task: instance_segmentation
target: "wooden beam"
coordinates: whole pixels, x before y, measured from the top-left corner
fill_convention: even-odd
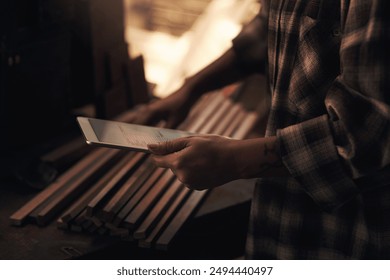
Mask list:
[[[126,204],[135,194],[142,186],[148,178],[154,171],[157,168],[149,162],[145,162],[144,164],[140,166],[128,180],[124,183],[122,187],[108,202],[102,209],[102,220],[108,223],[112,222],[115,216]]]
[[[203,110],[202,112],[196,120],[196,123],[192,125],[188,128],[188,131],[197,132],[206,124],[207,124],[208,120],[215,112],[221,105],[225,99],[222,95],[218,94],[216,94],[209,103]]]
[[[137,232],[145,238],[139,241],[139,246],[143,248],[152,248],[155,241],[161,232],[162,232],[172,219],[180,207],[191,193],[192,191],[182,185],[183,187],[180,192],[178,196],[174,200],[171,205],[167,205],[169,206],[167,210],[162,217],[158,221],[154,227],[141,228],[135,232]]]
[[[111,194],[115,191],[117,186],[124,182],[127,178],[142,162],[145,157],[145,153],[131,153],[127,158],[130,160],[124,164],[113,178],[111,178],[105,187],[88,203],[87,208],[87,216],[91,216],[95,213],[95,209],[102,205],[108,199],[107,197],[111,192]]]
[[[66,186],[65,190],[61,194],[61,195],[50,200],[50,203],[40,211],[38,215],[37,220],[38,225],[45,225],[60,211],[70,202],[83,192],[92,182],[100,176],[101,171],[107,169],[115,163],[117,158],[120,154],[120,150],[112,150],[114,149],[106,151],[100,161],[95,164],[92,168],[87,168],[87,170],[79,170],[83,173],[75,180],[70,181]]]
[[[227,128],[225,132],[225,135],[233,135],[235,130],[237,130],[238,126],[243,122],[248,113],[244,111],[241,107],[242,106],[239,106],[240,110],[239,111],[234,118]]]
[[[61,216],[62,221],[66,223],[70,222],[73,219],[82,212],[86,208],[88,204],[105,186],[119,171],[129,160],[131,156],[126,156],[109,170],[105,173],[103,177],[96,182],[88,191],[76,200]]]
[[[168,209],[183,190],[185,188],[181,182],[176,179],[169,189],[153,207],[151,211],[139,227],[138,226],[133,235],[135,239],[142,239],[146,237],[146,236],[158,222],[158,221],[162,216]]]
[[[217,127],[216,126],[214,130],[212,130],[212,133],[219,135],[223,135],[228,136],[228,134],[226,134],[226,130],[229,126],[234,120],[237,116],[237,115],[241,108],[240,107],[238,104],[231,104],[226,110],[225,115],[222,119]],[[230,100],[229,103],[231,103]]]
[[[170,184],[175,178],[174,174],[168,169],[164,173],[157,182],[155,182],[153,187],[137,205],[137,206],[132,209],[124,220],[123,223],[124,227],[132,229],[133,228],[140,223],[141,219],[148,214],[148,213],[153,206],[160,198],[163,194],[170,186]]]
[[[139,202],[148,191],[153,187],[155,183],[163,174],[166,170],[161,168],[158,168],[146,181],[142,187],[138,191],[127,203],[116,216],[113,222],[114,225],[122,227],[121,223],[125,219],[128,214]],[[126,229],[126,224],[125,227]]]
[[[217,109],[213,115],[201,130],[201,133],[214,133],[214,132],[218,126],[221,127],[220,122],[222,122],[225,118],[225,116],[232,106],[232,102],[230,100],[226,99],[225,99],[221,106],[217,108]]]
[[[26,220],[31,212],[33,211],[49,198],[54,195],[57,191],[61,190],[65,184],[66,184],[74,178],[80,175],[80,171],[85,169],[97,161],[101,159],[108,150],[101,148],[88,155],[77,163],[62,175],[54,182],[19,209],[10,217],[11,224],[17,226],[21,226]]]
[[[179,209],[181,210],[176,211],[177,213],[171,221],[166,227],[162,234],[158,239],[156,243],[156,249],[167,250],[172,240],[176,235],[177,233],[188,219],[193,212],[199,205],[199,204],[203,199],[207,193],[207,191],[194,191],[186,201],[184,205]]]
[[[250,133],[255,124],[257,120],[257,114],[255,113],[248,113],[248,114],[244,120],[238,128],[234,132],[232,136],[232,138],[241,139],[245,137],[248,133]]]

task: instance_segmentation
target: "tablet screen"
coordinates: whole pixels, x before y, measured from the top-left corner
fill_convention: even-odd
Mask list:
[[[107,144],[117,146],[117,145],[125,147],[147,150],[147,145],[150,144],[162,142],[190,135],[192,133],[183,131],[138,125],[130,124],[119,122],[88,118],[88,121],[98,141],[92,141],[86,137],[89,142],[100,144]],[[83,125],[82,128],[84,130]]]

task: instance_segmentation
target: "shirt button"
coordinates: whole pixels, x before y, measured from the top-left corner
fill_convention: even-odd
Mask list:
[[[341,34],[341,32],[339,28],[336,28],[332,30],[332,35],[335,37],[339,37]]]

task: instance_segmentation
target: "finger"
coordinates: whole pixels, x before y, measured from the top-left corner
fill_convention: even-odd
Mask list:
[[[138,117],[136,113],[137,112],[131,112],[131,114],[129,114],[126,118],[126,122],[129,123],[135,123]]]
[[[149,144],[148,147],[149,151],[153,154],[158,155],[165,155],[180,151],[188,146],[188,142],[189,142],[188,138],[180,138],[169,141],[167,141],[156,144]]]
[[[142,124],[145,118],[144,117],[147,111],[147,106],[143,104],[144,105],[138,105],[131,111],[130,115],[127,116],[127,122],[129,123]]]
[[[167,120],[166,127],[169,128],[175,128],[180,122],[175,118],[170,118]]]
[[[154,163],[157,167],[173,169],[173,162],[175,159],[176,154],[170,154],[165,156],[153,155],[151,158]]]

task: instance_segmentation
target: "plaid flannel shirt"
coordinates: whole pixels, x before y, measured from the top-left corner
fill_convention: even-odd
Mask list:
[[[268,35],[268,74],[272,96],[272,101],[266,136],[276,135],[279,141],[283,162],[292,176],[287,178],[259,179],[253,199],[247,243],[247,257],[273,259],[375,259],[390,258],[390,59],[389,0],[269,0],[262,3],[262,11],[233,41],[233,46],[241,61],[241,67],[251,70],[261,64],[261,50],[264,46],[264,34]]]

